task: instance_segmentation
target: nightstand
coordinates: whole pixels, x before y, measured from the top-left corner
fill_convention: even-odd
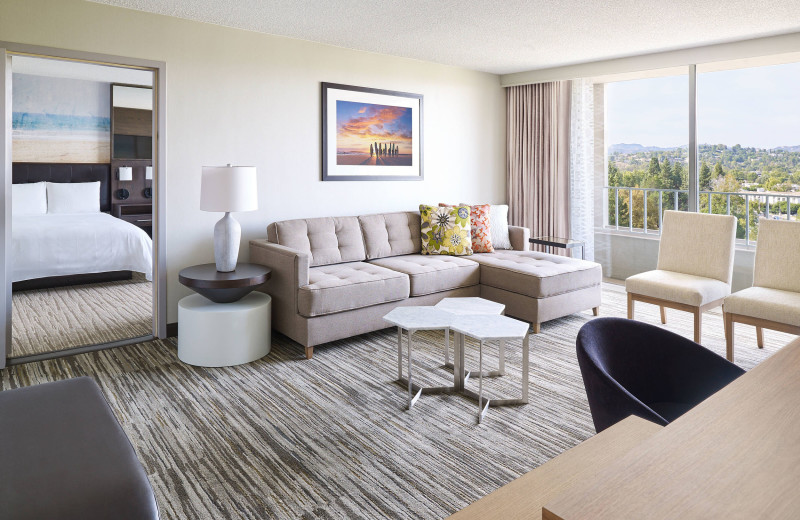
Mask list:
[[[112,215],[117,218],[124,220],[145,230],[148,234],[152,236],[152,227],[153,223],[152,204],[134,203],[114,203],[112,206]]]

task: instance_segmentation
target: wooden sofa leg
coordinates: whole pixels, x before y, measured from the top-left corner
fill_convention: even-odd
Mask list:
[[[759,326],[756,326],[757,344],[758,348],[764,348],[764,343],[763,328]]]
[[[699,307],[694,309],[694,342],[700,344],[701,340],[701,317],[702,315]]]
[[[593,314],[593,316],[599,316],[599,305],[598,307],[594,307],[592,308]]]
[[[534,334],[539,334],[540,332],[540,323],[536,323],[532,324]]]
[[[630,319],[634,319],[634,301],[632,293],[627,293],[627,318]]]
[[[311,347],[305,347],[305,351],[306,359],[312,359],[314,346],[309,346]]]
[[[666,324],[666,311],[664,306],[660,306],[660,310],[661,322],[662,324]]]
[[[730,362],[734,362],[734,356],[733,352],[734,348],[734,323],[732,318],[729,314],[723,312],[723,316],[725,332],[726,346],[726,357]]]

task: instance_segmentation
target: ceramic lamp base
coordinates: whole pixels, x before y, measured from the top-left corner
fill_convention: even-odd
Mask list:
[[[226,212],[222,219],[217,222],[214,229],[214,253],[217,271],[222,272],[230,272],[235,271],[237,262],[241,235],[241,225],[231,216],[230,212]]]

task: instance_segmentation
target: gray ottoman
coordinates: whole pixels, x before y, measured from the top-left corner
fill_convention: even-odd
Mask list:
[[[0,518],[20,520],[37,519],[82,520],[105,519],[158,519],[158,511],[153,491],[129,441],[113,414],[96,383],[91,378],[84,377],[0,392],[0,415],[2,422],[0,439]]]

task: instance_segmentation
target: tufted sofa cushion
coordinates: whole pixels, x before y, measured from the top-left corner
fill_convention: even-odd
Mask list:
[[[358,219],[361,224],[366,251],[366,258],[371,259],[418,253],[421,249],[420,232],[420,216],[418,212],[397,212],[395,213],[388,213],[359,216]]]
[[[311,317],[325,315],[404,299],[409,296],[409,280],[408,275],[365,262],[347,263],[314,267],[309,269],[309,283],[298,290],[298,311],[302,316]]]
[[[536,298],[543,298],[601,284],[602,275],[601,266],[593,262],[530,251],[497,250],[493,253],[474,254],[470,259],[481,264],[481,284]]]
[[[309,266],[318,266],[365,260],[366,256],[362,235],[358,219],[354,217],[328,217],[324,218],[287,220],[270,224],[267,229],[268,241],[298,250],[309,255]]]
[[[444,255],[430,255],[412,254],[371,260],[369,263],[407,274],[410,279],[410,293],[412,297],[425,295],[458,288],[476,285],[480,282],[480,266],[467,258]]]

